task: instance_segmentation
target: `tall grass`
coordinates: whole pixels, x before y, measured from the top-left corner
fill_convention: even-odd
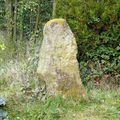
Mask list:
[[[39,52],[41,44],[42,37],[40,35],[40,39],[39,37],[35,38],[33,35],[29,41],[23,40],[25,41],[17,41],[16,44],[17,48],[12,48],[12,43],[7,41],[6,39],[3,40],[1,39],[5,45],[5,50],[1,51],[0,52],[0,60],[1,58],[0,65],[0,95],[4,95],[3,94],[5,90],[5,89],[9,89],[7,94],[10,95],[10,93],[14,92],[18,93],[25,92],[29,92],[36,91],[34,90],[39,88],[38,84],[39,82],[36,73],[37,66],[39,58]]]

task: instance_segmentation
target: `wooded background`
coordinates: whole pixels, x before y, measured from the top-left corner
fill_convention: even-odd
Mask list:
[[[120,84],[120,0],[0,0],[0,30],[3,34],[5,36],[5,40],[0,40],[0,46],[1,44],[0,51],[1,63],[5,62],[12,58],[17,58],[21,59],[24,57],[29,59],[29,54],[33,53],[33,61],[37,61],[36,53],[38,54],[40,45],[42,40],[42,33],[44,24],[49,20],[53,18],[65,18],[69,24],[76,38],[78,47],[78,60],[80,64],[81,76],[84,84],[86,84],[90,81],[93,81],[98,84],[98,83],[109,78],[109,81],[116,84]],[[37,52],[34,51],[37,50]]]

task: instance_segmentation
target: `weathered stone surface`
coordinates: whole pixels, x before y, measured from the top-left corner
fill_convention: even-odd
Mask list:
[[[73,34],[68,25],[64,19],[54,19],[46,23],[46,24],[44,28],[44,37],[40,52],[39,58],[39,62],[37,72],[41,80],[45,80],[47,88],[47,91],[49,95],[57,95],[59,94],[64,95],[62,96],[66,98],[71,97],[84,97],[85,95],[85,91],[83,86],[82,85],[79,73],[79,69],[78,64],[76,57],[77,53],[77,47],[75,38]]]

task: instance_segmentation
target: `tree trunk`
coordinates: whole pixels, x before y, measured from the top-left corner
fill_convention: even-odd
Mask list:
[[[24,38],[24,33],[23,35],[24,31],[24,10],[23,5],[21,9],[23,14],[21,15],[20,22],[20,40],[21,42]]]
[[[12,0],[7,0],[5,1],[6,7],[6,18],[7,24],[6,22],[7,32],[7,37],[9,41],[12,41],[13,39],[13,15],[12,4],[13,6]]]
[[[15,0],[14,7],[14,24],[13,37],[13,41],[16,42],[17,40],[17,2],[19,1]]]
[[[56,0],[53,0],[53,10],[52,17],[54,18],[56,15]]]
[[[23,17],[22,15],[21,23],[20,34],[20,41],[23,41],[23,36],[24,38],[23,34],[24,30]]]
[[[35,31],[34,31],[35,33],[38,29],[39,22],[40,14],[40,0],[38,0],[38,9],[36,19],[35,27]]]

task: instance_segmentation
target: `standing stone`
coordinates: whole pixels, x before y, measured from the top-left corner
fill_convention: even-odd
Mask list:
[[[78,62],[76,58],[77,52],[77,46],[75,38],[70,28],[64,19],[53,19],[46,23],[45,27],[44,28],[44,37],[40,52],[39,58],[39,62],[37,72],[40,79],[45,81],[46,83],[47,91],[48,95],[61,95],[65,98],[76,98],[85,97],[85,91],[80,78]]]

